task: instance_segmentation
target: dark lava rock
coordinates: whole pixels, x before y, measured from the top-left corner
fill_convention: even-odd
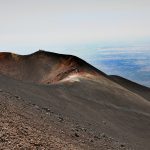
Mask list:
[[[76,136],[74,137],[79,137],[79,134],[77,133],[73,134]]]

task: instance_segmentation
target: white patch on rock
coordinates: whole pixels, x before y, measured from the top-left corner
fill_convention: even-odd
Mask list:
[[[67,82],[65,81],[74,82],[80,82],[80,75],[78,74],[73,74],[75,75],[71,75],[61,81],[62,82]]]

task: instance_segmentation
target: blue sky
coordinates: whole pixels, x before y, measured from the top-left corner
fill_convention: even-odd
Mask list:
[[[150,0],[81,0],[16,0],[0,0],[0,51],[9,51],[21,54],[28,54],[40,49],[56,52],[76,55],[86,60],[107,73],[121,75],[128,78],[145,85],[150,86],[150,71],[149,67],[150,51],[150,29],[149,31],[150,23]]]

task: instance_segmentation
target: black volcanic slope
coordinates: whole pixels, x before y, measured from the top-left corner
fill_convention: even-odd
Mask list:
[[[30,81],[40,83],[49,83],[56,82],[63,79],[67,76],[71,74],[77,73],[81,73],[81,74],[85,72],[95,75],[100,75],[100,74],[104,75],[104,73],[100,72],[100,71],[84,61],[77,57],[69,55],[64,55],[42,51],[41,50],[29,55],[23,56],[10,53],[0,53],[0,72],[5,75],[21,80],[26,81]]]
[[[146,99],[150,101],[150,88],[143,86],[139,84],[133,82],[124,78],[119,76],[112,75],[111,74],[110,79],[124,87],[133,92],[138,94]]]
[[[24,56],[8,53],[0,53],[0,128],[0,148],[5,149],[70,149],[89,149],[96,150],[121,149],[150,150],[150,101],[150,89],[127,80],[120,77],[112,76],[108,76],[84,61],[74,56],[63,55],[41,51],[39,51],[33,54]]]

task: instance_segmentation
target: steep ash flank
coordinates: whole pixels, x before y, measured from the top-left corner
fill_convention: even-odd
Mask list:
[[[140,85],[124,78],[119,76],[114,75],[110,75],[112,76],[109,76],[111,80],[112,80],[117,83],[129,90],[137,94],[150,101],[150,88]]]
[[[0,73],[4,74],[19,80],[41,83],[54,83],[63,79],[71,74],[81,74],[87,72],[85,73],[91,74],[97,76],[101,75],[105,76],[105,74],[100,71],[84,61],[77,57],[69,55],[65,55],[53,53],[43,51],[39,51],[29,55],[27,55],[23,56],[15,54],[9,53],[0,53]]]

